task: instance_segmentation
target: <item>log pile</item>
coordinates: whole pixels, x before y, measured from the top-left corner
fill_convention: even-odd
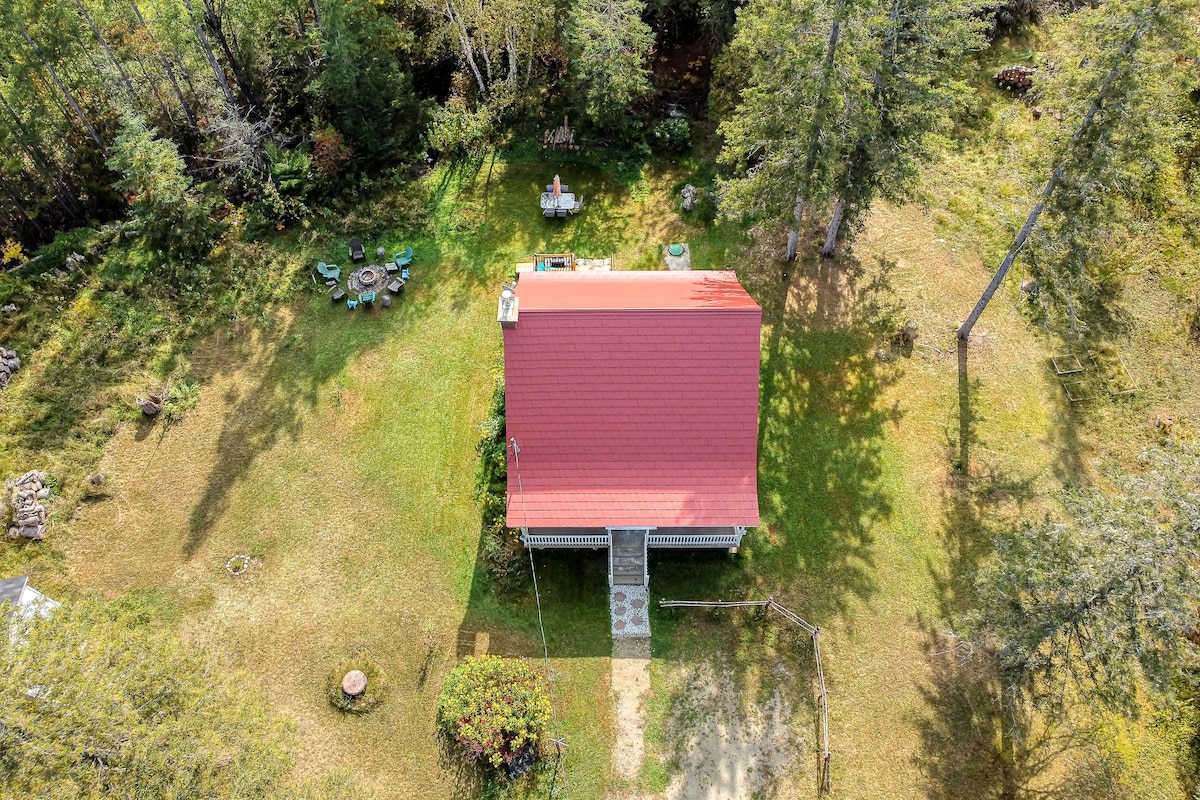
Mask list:
[[[993,76],[998,86],[1023,94],[1030,90],[1033,86],[1033,80],[1037,68],[1020,65],[1013,65],[1001,69]]]
[[[5,487],[8,492],[11,515],[8,537],[14,539],[21,537],[37,541],[43,540],[46,530],[47,511],[41,501],[49,497],[50,489],[46,487],[47,472],[32,470],[14,480],[6,480]]]
[[[0,347],[0,388],[6,387],[9,383],[13,375],[21,367],[21,362],[15,351],[6,348]]]

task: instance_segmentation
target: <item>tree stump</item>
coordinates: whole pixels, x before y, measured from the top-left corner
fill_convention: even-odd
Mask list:
[[[342,691],[349,697],[359,697],[365,693],[367,686],[367,679],[365,674],[359,670],[351,670],[342,678]]]

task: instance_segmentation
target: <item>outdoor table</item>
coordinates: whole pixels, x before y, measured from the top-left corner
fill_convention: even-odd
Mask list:
[[[575,197],[574,193],[564,192],[557,196],[550,192],[544,192],[541,196],[541,208],[544,210],[548,209],[574,211]]]

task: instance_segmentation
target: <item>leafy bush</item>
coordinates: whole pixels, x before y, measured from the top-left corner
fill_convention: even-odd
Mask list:
[[[525,574],[520,542],[514,529],[508,528],[505,522],[507,495],[507,450],[504,383],[501,377],[496,380],[488,419],[481,426],[482,436],[476,448],[479,455],[476,478],[476,495],[482,506],[481,523],[483,538],[482,546],[489,573],[498,587],[502,589],[511,588],[520,582]]]
[[[163,403],[162,414],[165,420],[170,423],[177,422],[182,419],[186,412],[195,407],[199,397],[199,387],[194,381],[183,379],[172,384]]]
[[[653,127],[653,136],[656,143],[659,148],[680,152],[687,150],[691,146],[690,127],[686,119],[679,117],[672,117],[660,121]]]
[[[532,757],[536,756],[537,743],[549,720],[551,710],[549,701],[538,674],[522,661],[487,655],[468,658],[446,676],[438,702],[437,720],[439,729],[455,743],[468,762],[485,764],[495,768],[504,767],[509,777],[523,774],[532,764]]]
[[[354,714],[367,714],[381,703],[388,689],[387,677],[381,666],[368,654],[362,650],[357,650],[351,655],[337,663],[330,671],[327,679],[326,692],[327,698],[333,707],[343,712]],[[342,689],[343,677],[352,670],[360,670],[366,675],[367,685],[365,692],[357,697],[348,696]]]

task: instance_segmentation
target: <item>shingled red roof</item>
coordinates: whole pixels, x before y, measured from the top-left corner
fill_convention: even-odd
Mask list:
[[[685,272],[533,272],[522,274],[517,289],[519,314],[515,326],[504,328],[507,433],[520,446],[519,465],[509,462],[507,523],[512,527],[681,526],[758,526],[756,463],[761,310],[729,271]]]

